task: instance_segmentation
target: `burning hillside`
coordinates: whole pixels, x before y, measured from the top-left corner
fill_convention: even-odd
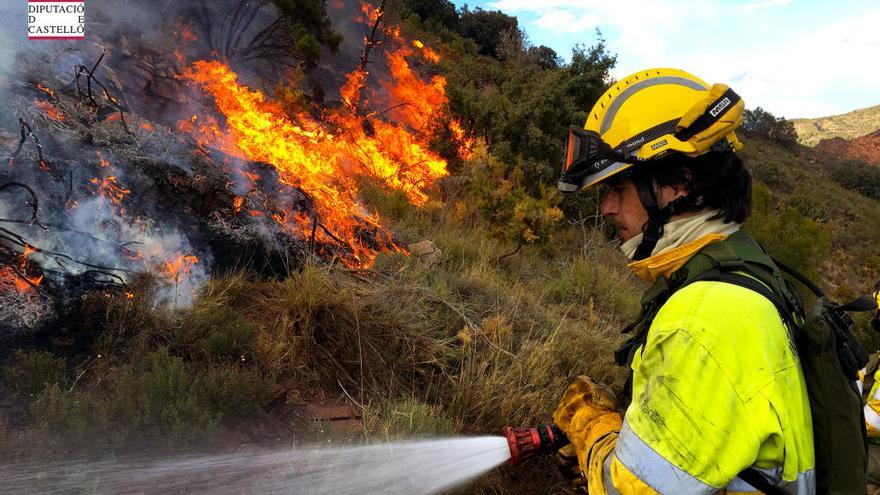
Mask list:
[[[417,206],[427,201],[427,190],[446,173],[446,161],[430,148],[433,131],[441,125],[465,142],[460,125],[437,121],[446,106],[445,81],[440,75],[427,75],[440,56],[420,41],[406,39],[398,28],[386,22],[382,9],[362,4],[362,28],[367,31],[359,64],[350,65],[339,89],[339,100],[321,98],[294,105],[276,96],[296,91],[297,67],[259,51],[245,57],[237,47],[276,43],[282,16],[266,2],[205,6],[194,20],[168,19],[175,8],[161,14],[166,22],[98,29],[96,43],[66,42],[21,52],[1,94],[13,111],[0,135],[0,151],[8,156],[0,173],[0,311],[6,312],[7,332],[40,327],[53,318],[52,304],[73,302],[86,290],[124,291],[136,273],[149,273],[161,283],[160,299],[172,305],[186,304],[214,270],[250,266],[269,274],[312,254],[353,267],[369,266],[380,252],[406,252],[383,221],[360,202],[357,191],[363,178],[402,192]],[[219,24],[210,18],[230,10],[243,19],[230,28],[228,15]],[[32,317],[11,318],[12,310]]]

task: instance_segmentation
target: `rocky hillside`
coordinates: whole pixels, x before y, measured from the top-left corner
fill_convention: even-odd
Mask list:
[[[840,137],[836,137],[820,141],[815,147],[819,151],[844,158],[863,161],[872,165],[880,166],[880,129],[870,134],[852,139],[845,139]]]
[[[795,119],[791,121],[794,125],[798,135],[798,141],[802,144],[813,147],[823,140],[835,138],[851,139],[867,135],[880,130],[880,105],[870,107],[856,110],[840,115],[822,117],[811,119]]]

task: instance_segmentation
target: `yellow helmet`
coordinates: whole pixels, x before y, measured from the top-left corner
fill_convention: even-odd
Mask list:
[[[597,184],[641,162],[657,158],[673,151],[695,157],[712,150],[730,149],[737,150],[742,147],[733,130],[742,124],[743,100],[725,84],[715,84],[710,86],[700,79],[682,70],[666,68],[657,68],[637,72],[612,85],[599,99],[591,111],[583,129],[571,126],[563,171],[558,188],[564,192],[571,192]]]

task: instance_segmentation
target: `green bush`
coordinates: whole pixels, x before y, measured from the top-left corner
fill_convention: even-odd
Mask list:
[[[35,395],[48,386],[54,385],[65,387],[68,383],[68,379],[66,367],[66,360],[62,358],[57,358],[49,352],[41,351],[17,350],[11,364],[4,366],[4,380],[8,387],[16,393],[27,395]]]
[[[180,433],[213,426],[218,418],[217,412],[204,407],[199,402],[200,387],[197,377],[188,372],[181,358],[169,355],[166,347],[145,356],[133,365],[122,370],[109,385],[103,406],[108,414],[107,421],[118,430],[131,429],[137,431],[163,433],[169,430]]]
[[[880,200],[880,167],[872,166],[857,161],[841,160],[829,160],[829,165],[828,170],[833,180],[844,188],[854,191],[865,196],[876,200]]]
[[[252,362],[255,358],[255,340],[256,330],[243,316],[232,308],[225,306],[202,305],[197,307],[191,315],[183,322],[182,335],[183,343],[187,348],[207,357],[208,361],[214,363],[232,363],[240,361]]]
[[[91,444],[96,437],[109,444],[132,441],[148,443],[156,442],[173,444],[199,438],[215,427],[220,415],[200,402],[200,389],[198,379],[188,371],[179,357],[172,356],[163,348],[145,356],[132,365],[124,366],[105,386],[73,391],[64,391],[54,386],[45,389],[31,406],[31,411],[37,425],[46,432],[60,438],[66,438],[76,443]]]
[[[237,420],[260,415],[271,399],[272,388],[271,384],[253,370],[240,368],[232,366],[224,366],[210,369],[199,379],[199,397],[203,408],[212,412],[225,422]]]
[[[831,209],[823,197],[818,196],[811,188],[800,188],[795,190],[786,200],[786,204],[794,208],[801,214],[806,217],[823,223],[829,220],[831,216]]]
[[[549,241],[564,215],[557,206],[560,198],[556,189],[542,188],[538,197],[528,193],[522,171],[518,166],[512,169],[484,151],[475,156],[470,172],[472,179],[469,193],[485,218],[494,228],[494,234],[499,238],[519,246],[527,244],[540,244]]]
[[[814,280],[819,280],[819,270],[831,251],[831,236],[829,230],[824,226],[805,216],[792,206],[783,205],[779,207],[775,206],[769,191],[763,184],[755,183],[753,190],[753,209],[752,214],[745,224],[745,229],[753,235],[772,255]]]
[[[752,110],[745,110],[743,114],[743,122],[742,127],[745,131],[757,134],[783,144],[792,145],[797,142],[797,134],[791,121],[786,120],[784,117],[777,117],[759,107]]]

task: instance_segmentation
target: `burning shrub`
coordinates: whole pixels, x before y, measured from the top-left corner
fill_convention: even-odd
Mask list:
[[[33,396],[37,394],[47,387],[53,385],[65,388],[68,383],[68,378],[65,358],[57,358],[51,353],[44,351],[36,351],[18,350],[15,354],[13,361],[4,367],[4,380],[8,387],[16,393]]]
[[[120,356],[122,362],[130,362],[163,344],[168,342],[169,336],[175,325],[175,317],[173,313],[163,308],[157,308],[154,296],[157,286],[157,280],[150,276],[140,276],[133,281],[125,291],[97,291],[86,294],[83,299],[78,312],[77,336],[79,340],[76,344],[82,348],[94,347],[96,352],[107,356]]]

